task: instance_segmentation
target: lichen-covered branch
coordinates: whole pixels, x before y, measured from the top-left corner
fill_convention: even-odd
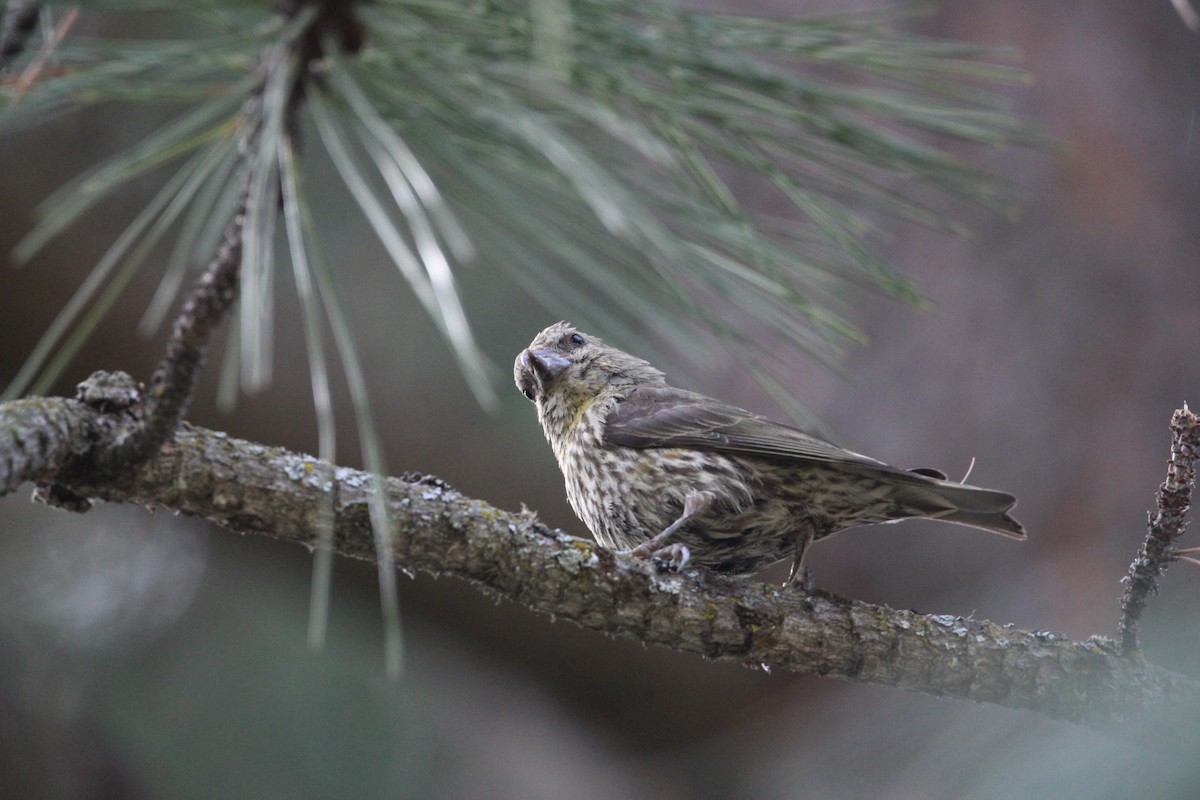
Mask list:
[[[1149,597],[1157,592],[1157,581],[1169,565],[1182,551],[1176,550],[1175,543],[1184,530],[1196,476],[1196,463],[1200,456],[1200,418],[1185,406],[1175,411],[1171,419],[1172,444],[1167,476],[1158,491],[1155,511],[1148,516],[1148,534],[1124,580],[1126,586],[1122,602],[1122,615],[1119,626],[1122,651],[1129,654],[1136,649],[1138,624]]]
[[[464,496],[435,478],[411,477],[387,480],[388,503],[396,522],[395,562],[405,568],[464,578],[488,592],[592,629],[723,660],[800,671],[1031,710],[1059,718],[1103,727],[1144,714],[1200,708],[1200,683],[1119,653],[1109,640],[1076,642],[1052,634],[1023,631],[982,620],[922,615],[814,592],[809,594],[697,572],[660,576],[644,561],[624,557],[542,525],[531,512],[509,513]],[[9,492],[20,479],[54,479],[83,495],[111,501],[152,505],[207,519],[229,530],[311,544],[316,542],[325,502],[332,498],[335,550],[343,556],[375,560],[368,502],[372,481],[366,472],[328,466],[313,458],[183,425],[174,440],[133,473],[98,480],[81,470],[55,473],[55,461],[76,462],[97,437],[118,435],[122,417],[78,401],[35,399],[0,405],[0,487]]]

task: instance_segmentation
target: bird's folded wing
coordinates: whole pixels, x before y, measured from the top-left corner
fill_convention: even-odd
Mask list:
[[[691,448],[738,455],[801,461],[886,466],[881,462],[830,444],[794,428],[700,394],[670,387],[637,387],[616,405],[606,420],[605,439],[607,444],[635,448]]]

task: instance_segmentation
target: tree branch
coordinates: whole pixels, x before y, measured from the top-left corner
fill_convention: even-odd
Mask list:
[[[1195,464],[1200,457],[1200,418],[1185,406],[1175,411],[1171,419],[1172,443],[1167,476],[1157,492],[1155,513],[1148,516],[1148,534],[1124,580],[1126,587],[1122,602],[1122,615],[1119,626],[1122,651],[1128,654],[1137,649],[1137,627],[1149,597],[1157,592],[1157,581],[1170,563],[1180,557],[1192,561],[1193,550],[1178,550],[1174,544],[1184,531],[1196,474]]]
[[[509,513],[463,495],[433,477],[387,479],[388,504],[396,524],[395,563],[434,574],[451,574],[524,606],[602,632],[752,666],[809,672],[938,695],[1035,710],[1048,716],[1103,727],[1143,715],[1200,707],[1200,682],[1148,664],[1139,656],[1122,656],[1110,640],[1075,641],[1048,633],[1023,631],[981,620],[925,615],[845,599],[822,592],[807,594],[701,572],[659,576],[648,563],[615,554],[587,541],[545,527],[532,512]],[[264,535],[312,546],[317,540],[324,502],[333,501],[334,549],[343,556],[375,561],[369,510],[370,474],[327,465],[315,459],[183,424],[174,440],[133,473],[99,479],[71,468],[85,450],[110,436],[120,436],[127,415],[106,413],[80,401],[36,398],[0,405],[0,491],[9,492],[22,480],[52,479],[85,496],[166,508],[205,519],[238,533]]]

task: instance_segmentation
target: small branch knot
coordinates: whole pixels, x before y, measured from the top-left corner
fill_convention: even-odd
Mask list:
[[[143,386],[127,373],[119,372],[97,371],[76,386],[76,399],[103,413],[112,413],[129,410],[136,415],[143,398]]]

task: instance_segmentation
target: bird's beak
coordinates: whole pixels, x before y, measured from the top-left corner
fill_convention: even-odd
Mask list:
[[[539,396],[545,396],[549,385],[569,367],[571,362],[550,350],[545,349],[535,350],[527,349],[522,353],[521,360],[522,366],[532,374],[538,385]]]

